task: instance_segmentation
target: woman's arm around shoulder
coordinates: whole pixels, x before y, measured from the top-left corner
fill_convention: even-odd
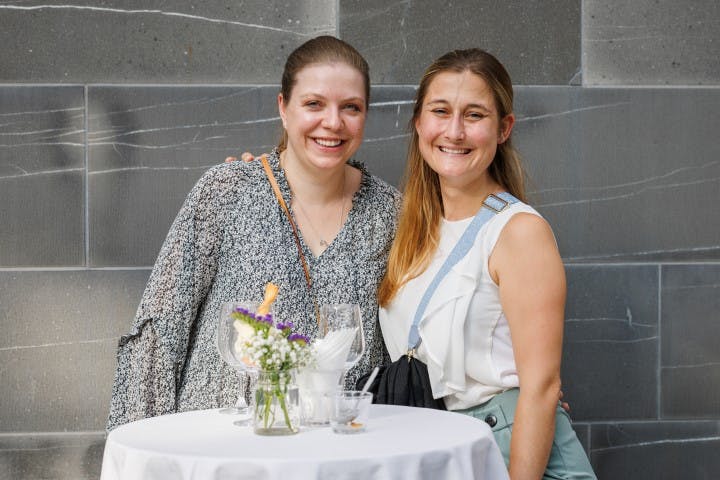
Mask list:
[[[554,434],[555,412],[558,403],[566,289],[565,272],[552,230],[545,220],[539,216],[527,213],[518,213],[505,225],[490,259],[491,274],[499,287],[500,301],[510,327],[514,355],[520,383],[520,391],[511,441],[510,458],[510,472],[512,480],[541,478],[547,464]]]

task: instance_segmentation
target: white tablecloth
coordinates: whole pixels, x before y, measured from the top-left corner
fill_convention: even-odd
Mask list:
[[[255,435],[249,427],[233,426],[233,416],[220,414],[215,410],[188,412],[140,420],[117,428],[109,434],[105,447],[101,480],[248,479],[292,480],[297,479],[457,479],[500,480],[508,478],[507,470],[489,427],[483,422],[465,415],[435,410],[381,405],[373,405],[367,432],[351,435],[334,434],[329,427],[303,430],[296,435],[273,437]]]

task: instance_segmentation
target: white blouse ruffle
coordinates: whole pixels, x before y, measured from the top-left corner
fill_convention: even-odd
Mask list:
[[[498,288],[488,273],[488,260],[502,230],[512,216],[521,212],[539,215],[533,208],[521,203],[516,203],[487,222],[480,231],[470,252],[454,266],[442,281],[429,303],[420,323],[419,330],[422,341],[416,356],[426,363],[434,398],[444,397],[447,408],[453,410],[472,407],[509,388],[518,386],[518,381],[509,328],[500,304]],[[404,285],[390,305],[380,309],[379,317],[386,345],[393,361],[406,352],[408,335],[418,304],[427,287],[471,219],[455,222],[442,221],[440,243],[435,258],[423,274]]]

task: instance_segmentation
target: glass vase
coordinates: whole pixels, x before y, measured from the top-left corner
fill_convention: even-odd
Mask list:
[[[261,435],[288,435],[297,433],[300,420],[300,412],[298,388],[294,380],[294,375],[292,371],[282,370],[276,370],[268,371],[263,370],[259,372],[255,394],[255,407],[253,419],[254,423],[254,433]]]

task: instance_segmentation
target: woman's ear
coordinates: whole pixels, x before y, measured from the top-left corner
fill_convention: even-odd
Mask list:
[[[279,93],[277,99],[279,113],[282,121],[283,127],[286,128],[286,123],[285,102],[282,93]]]
[[[508,139],[510,135],[515,122],[514,114],[511,113],[502,118],[500,122],[500,131],[498,137],[498,144],[502,144]]]

